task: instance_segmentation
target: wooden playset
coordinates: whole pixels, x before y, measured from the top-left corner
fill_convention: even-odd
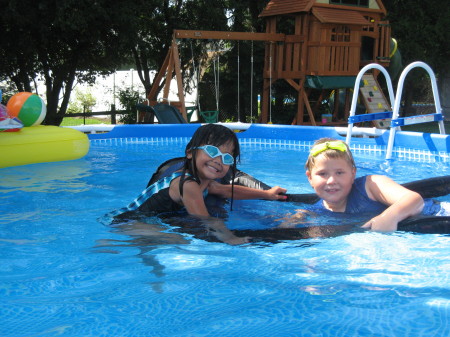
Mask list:
[[[391,38],[389,22],[385,20],[386,10],[381,0],[271,0],[260,14],[266,21],[266,33],[258,33],[180,30],[174,31],[172,44],[165,61],[155,80],[148,97],[150,104],[156,104],[156,96],[163,79],[167,78],[163,91],[163,98],[168,96],[170,81],[175,75],[180,102],[170,102],[177,106],[186,120],[186,111],[177,44],[177,40],[182,39],[250,40],[266,42],[263,75],[263,85],[260,122],[266,124],[269,120],[270,87],[275,81],[284,80],[296,90],[298,109],[293,124],[302,124],[323,125],[322,121],[316,121],[315,113],[318,106],[310,103],[310,96],[315,90],[320,100],[335,90],[334,98],[333,120],[338,119],[339,90],[346,90],[344,111],[348,112],[350,103],[350,91],[361,68],[370,63],[377,63],[385,67],[389,67]],[[364,79],[365,86],[361,89],[362,100],[368,112],[385,111],[386,101],[376,80],[376,73],[367,75]]]

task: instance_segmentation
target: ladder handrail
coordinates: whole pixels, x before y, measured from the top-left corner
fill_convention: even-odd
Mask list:
[[[359,95],[360,83],[363,76],[368,70],[373,69],[377,69],[381,71],[384,75],[386,79],[391,107],[392,110],[395,100],[394,92],[390,75],[384,67],[376,63],[372,63],[363,67],[358,74],[356,78],[352,100],[351,106],[349,114],[349,118],[355,115],[357,103],[357,100]],[[350,142],[353,128],[353,123],[349,123],[348,126],[346,139],[346,143],[350,146]]]
[[[420,67],[426,70],[430,77],[434,99],[436,114],[442,114],[436,79],[433,70],[425,63],[421,61],[417,61],[408,65],[402,72],[400,76],[397,88],[396,98],[394,103],[392,119],[393,120],[397,119],[399,114],[401,100],[403,88],[404,83],[406,76],[412,68]],[[396,131],[400,127],[391,127],[388,142],[386,157],[386,159],[391,159],[392,156],[393,146]],[[441,134],[445,134],[445,129],[443,120],[439,120],[439,129]]]

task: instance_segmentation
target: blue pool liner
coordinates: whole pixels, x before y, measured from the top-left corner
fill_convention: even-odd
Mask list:
[[[281,140],[308,141],[312,142],[323,137],[329,137],[337,139],[345,140],[345,135],[340,135],[334,127],[297,126],[285,125],[252,124],[248,129],[237,133],[238,138],[243,139],[264,139]],[[175,124],[152,124],[148,125],[117,125],[110,132],[104,133],[90,134],[89,139],[132,138],[163,137],[191,137],[195,131],[202,124],[185,124],[181,125]],[[394,148],[403,148],[428,151],[435,153],[442,153],[446,154],[450,153],[450,140],[449,135],[434,134],[418,132],[404,131],[397,131],[394,143]],[[389,135],[388,129],[379,136],[367,137],[353,137],[352,144],[379,146],[383,148],[387,146]]]

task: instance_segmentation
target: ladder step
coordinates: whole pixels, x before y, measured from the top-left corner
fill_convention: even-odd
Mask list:
[[[379,112],[350,116],[348,119],[348,123],[353,123],[351,124],[362,122],[378,120],[383,119],[387,119],[392,117],[392,111],[386,111],[384,112]]]

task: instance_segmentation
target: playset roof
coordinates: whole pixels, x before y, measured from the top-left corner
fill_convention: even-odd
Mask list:
[[[385,8],[381,0],[369,0],[369,8],[360,7],[347,5],[340,5],[330,4],[326,1],[314,0],[271,0],[260,14],[261,17],[266,17],[289,14],[297,13],[302,12],[306,12],[310,11],[314,7],[319,8],[319,7],[323,8],[326,7],[345,10],[348,11],[348,7],[355,12],[358,12],[358,9],[361,9],[381,12],[386,14]]]

